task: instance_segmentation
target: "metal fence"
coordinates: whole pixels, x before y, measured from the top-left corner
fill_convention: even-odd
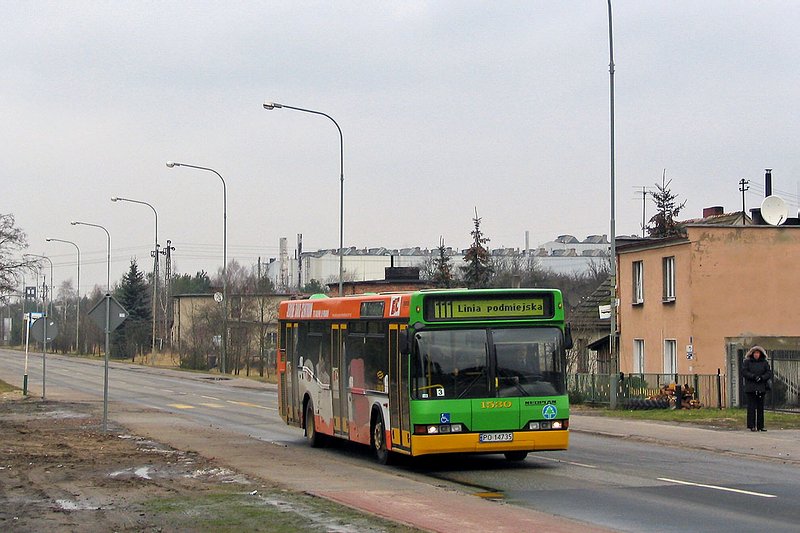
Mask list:
[[[725,386],[725,375],[719,374],[621,374],[618,383],[619,388],[617,396],[619,405],[623,407],[635,400],[644,400],[659,396],[664,385],[676,384],[684,388],[688,386],[694,389],[694,397],[704,407],[722,408],[728,405],[727,392]],[[610,404],[610,374],[568,374],[567,379],[567,388],[571,403]]]

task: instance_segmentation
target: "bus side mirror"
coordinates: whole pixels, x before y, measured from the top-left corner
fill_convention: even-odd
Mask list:
[[[573,348],[573,340],[571,330],[571,325],[566,323],[564,334],[564,347],[567,351]]]

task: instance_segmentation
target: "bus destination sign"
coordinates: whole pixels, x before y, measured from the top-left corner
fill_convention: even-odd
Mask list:
[[[505,299],[490,299],[438,298],[429,300],[427,308],[426,319],[435,321],[440,320],[511,319],[534,318],[544,318],[552,316],[551,304],[543,297],[521,297]]]

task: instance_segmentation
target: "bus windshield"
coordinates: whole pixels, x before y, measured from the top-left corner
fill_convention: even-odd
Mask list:
[[[450,399],[500,397],[553,396],[564,394],[565,384],[563,357],[562,332],[556,327],[536,328],[496,328],[437,330],[424,330],[416,333],[411,368],[412,395],[418,399]]]

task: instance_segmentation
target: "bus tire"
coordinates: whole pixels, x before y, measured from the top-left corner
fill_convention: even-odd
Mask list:
[[[391,452],[388,450],[385,435],[385,425],[382,414],[378,413],[373,416],[373,419],[371,437],[371,446],[375,454],[376,459],[379,464],[386,465],[391,462]]]
[[[306,407],[305,426],[305,436],[309,445],[313,448],[318,448],[323,446],[324,440],[324,436],[316,431],[313,405],[313,401],[309,400]]]
[[[506,460],[515,462],[522,461],[528,456],[528,452],[524,451],[511,451],[504,453]]]

